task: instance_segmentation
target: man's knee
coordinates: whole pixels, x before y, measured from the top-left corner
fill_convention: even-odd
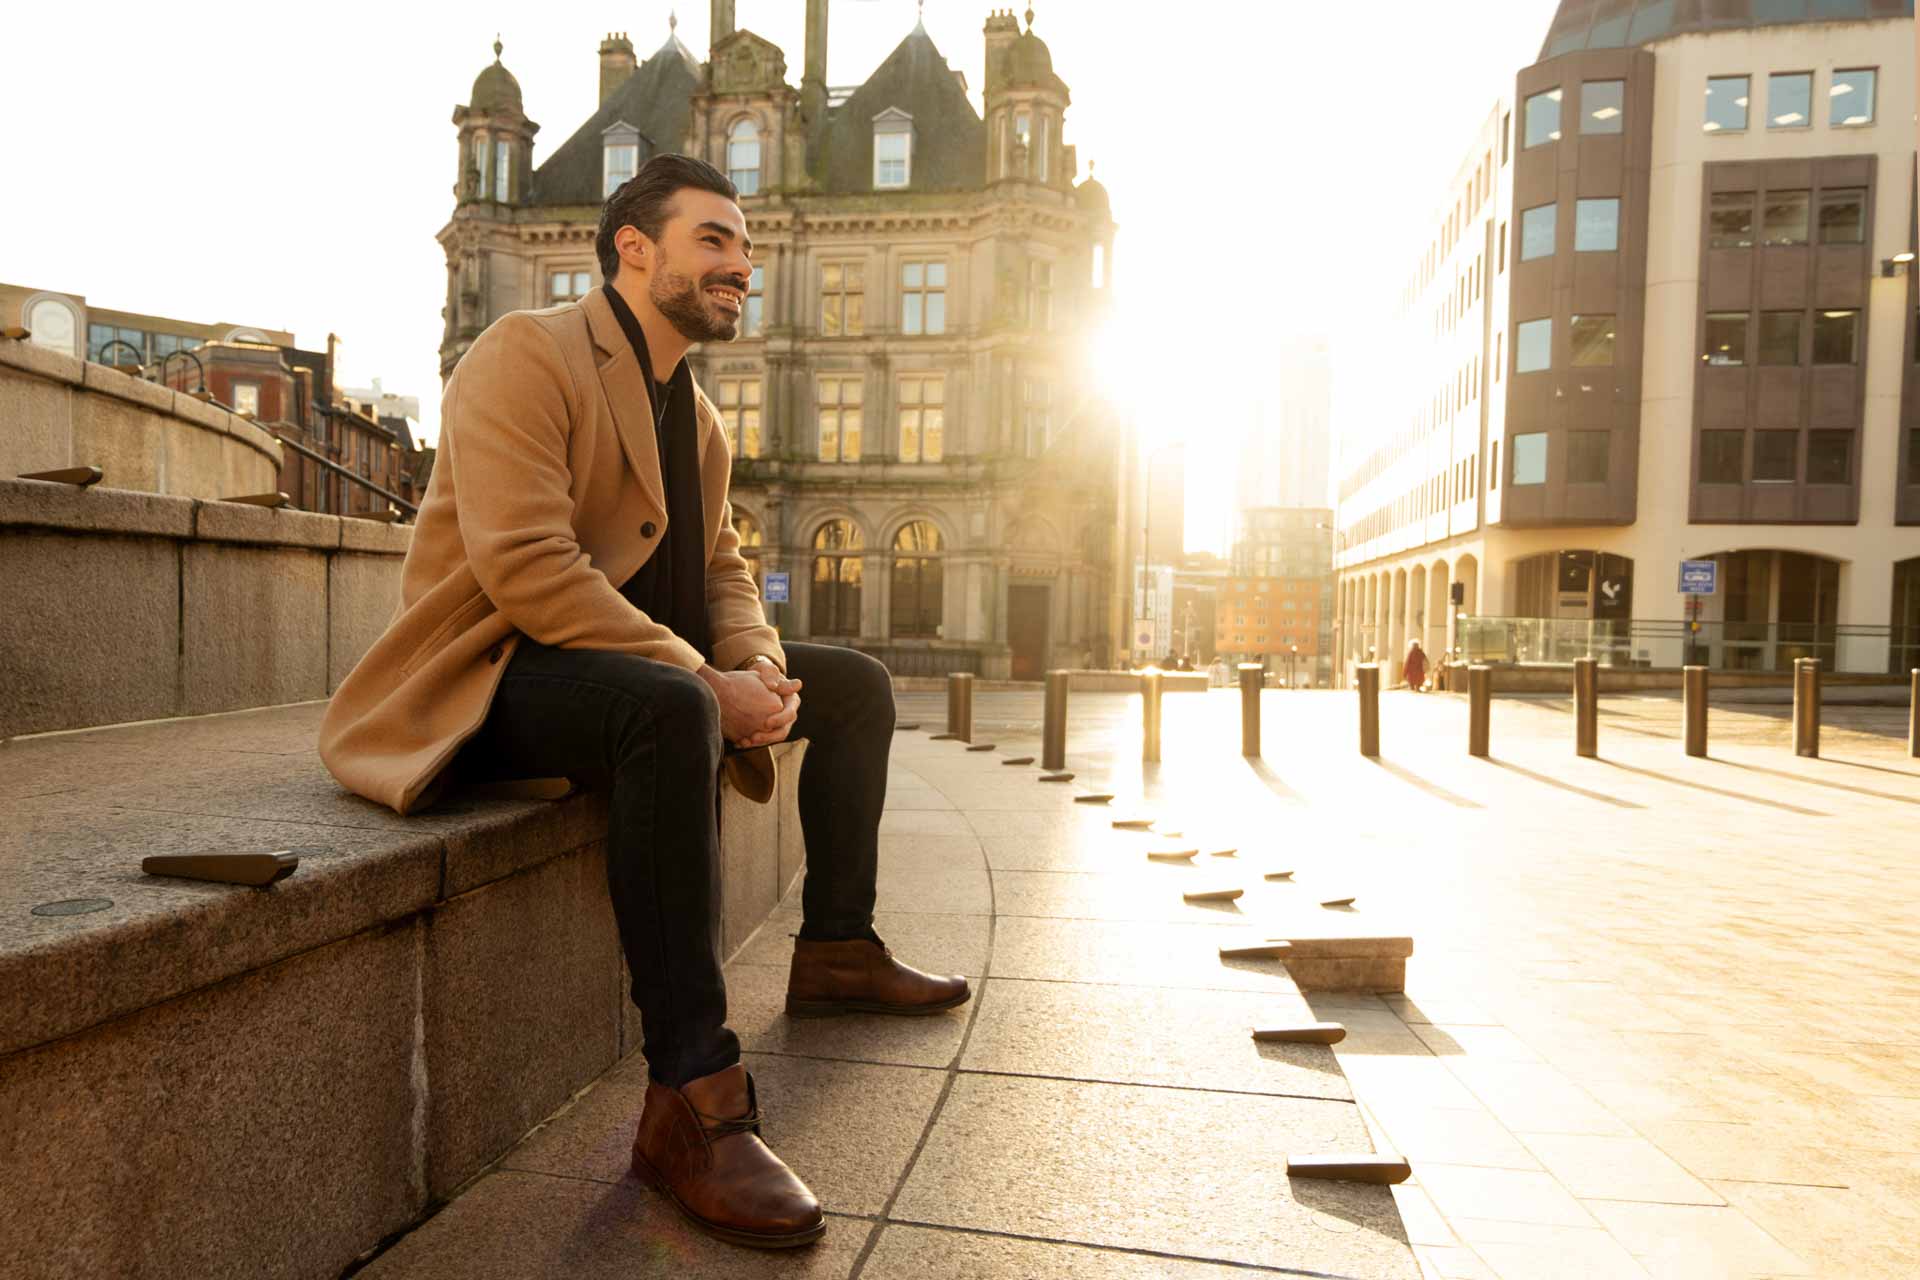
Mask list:
[[[663,747],[682,754],[703,751],[716,765],[722,750],[719,709],[716,698],[699,677],[683,669],[649,662],[645,671],[636,670],[629,691],[617,700],[625,707],[619,754],[624,760],[645,749]]]
[[[863,719],[876,724],[884,723],[890,733],[895,719],[894,693],[891,674],[884,664],[870,655],[856,650],[848,649],[844,660],[847,666],[846,686]]]

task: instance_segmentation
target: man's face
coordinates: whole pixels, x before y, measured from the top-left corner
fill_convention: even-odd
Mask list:
[[[689,188],[676,193],[674,211],[662,232],[657,264],[649,282],[649,298],[681,335],[694,342],[730,341],[736,338],[751,274],[751,242],[747,235],[743,215],[736,204],[720,194]]]

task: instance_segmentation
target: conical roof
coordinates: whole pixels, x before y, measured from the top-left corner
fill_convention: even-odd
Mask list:
[[[476,77],[469,95],[469,106],[471,110],[492,113],[504,110],[524,114],[521,90],[516,79],[499,60],[504,47],[497,37],[494,44],[495,60]]]

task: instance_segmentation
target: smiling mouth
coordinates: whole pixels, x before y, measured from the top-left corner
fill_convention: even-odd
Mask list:
[[[721,286],[712,286],[705,290],[706,295],[724,310],[737,316],[741,311],[743,295],[735,290]]]

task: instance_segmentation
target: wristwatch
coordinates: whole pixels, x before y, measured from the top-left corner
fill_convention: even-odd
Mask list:
[[[734,669],[740,671],[746,670],[757,662],[763,662],[778,669],[777,664],[773,663],[772,659],[764,654],[753,654]]]

